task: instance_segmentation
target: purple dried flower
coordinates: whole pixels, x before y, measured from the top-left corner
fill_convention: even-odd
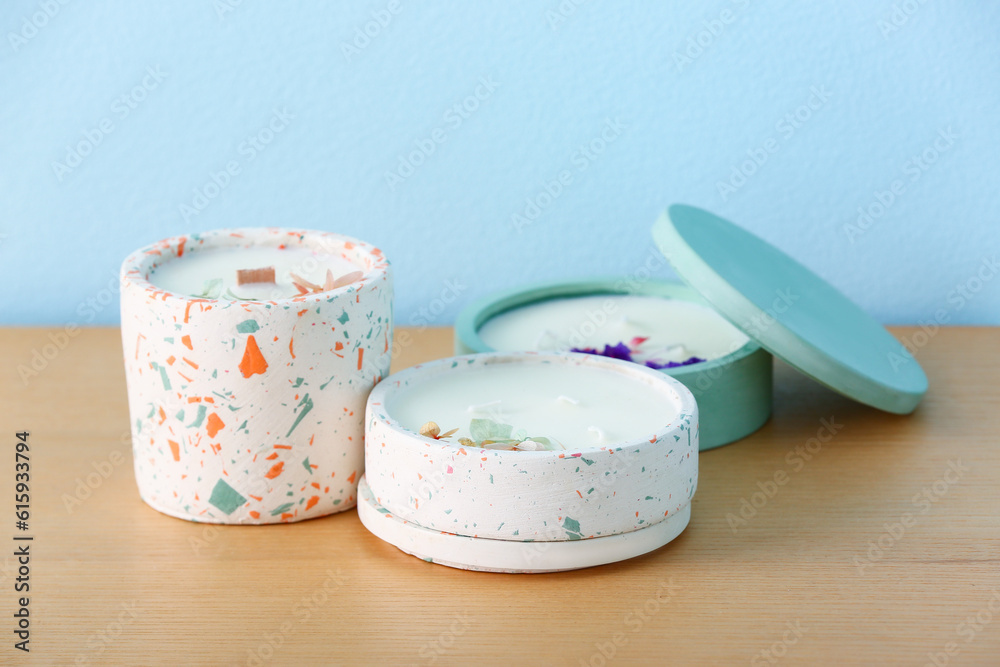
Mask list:
[[[599,351],[595,348],[571,348],[571,352],[592,354],[627,361],[638,363],[633,357],[639,344],[646,340],[645,338],[638,338],[633,341],[636,345],[631,348],[623,342],[613,345],[605,345],[603,351]],[[644,365],[653,369],[676,368],[706,361],[702,358],[693,356],[681,362],[671,361],[661,363],[653,360],[645,361]]]
[[[601,355],[607,357],[628,361],[633,361],[632,356],[632,352],[628,346],[622,342],[620,342],[613,346],[609,345],[605,345]]]
[[[627,361],[634,361],[632,357],[632,352],[627,345],[622,342],[615,345],[605,345],[603,351],[599,351],[594,348],[571,348],[571,352],[592,354]]]
[[[645,362],[645,365],[653,369],[676,368],[706,361],[705,359],[693,356],[681,362],[670,361],[664,364],[659,363],[655,361],[649,361]]]

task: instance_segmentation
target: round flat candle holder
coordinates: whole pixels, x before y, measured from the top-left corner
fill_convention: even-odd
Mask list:
[[[690,391],[675,379],[639,365],[593,355],[570,353],[491,353],[442,359],[398,372],[378,384],[369,397],[366,415],[366,473],[360,489],[359,516],[368,530],[403,551],[429,561],[463,569],[522,573],[559,571],[609,563],[647,553],[674,539],[688,525],[690,502],[698,483],[698,408]],[[426,436],[406,428],[391,415],[393,400],[442,375],[479,371],[499,366],[572,366],[588,372],[616,373],[664,403],[663,425],[635,440],[578,448],[568,441],[563,450],[519,451],[489,449]]]
[[[364,406],[371,387],[388,372],[392,337],[390,269],[380,250],[363,242],[332,233],[271,228],[250,228],[216,231],[167,239],[136,251],[122,263],[121,320],[136,477],[140,498],[161,513],[192,521],[229,524],[264,524],[305,520],[355,507],[358,479],[363,471]],[[167,291],[155,284],[157,268],[202,253],[201,263],[216,249],[228,253],[248,248],[310,250],[321,267],[325,257],[363,272],[359,280],[330,290],[265,301],[199,297]]]
[[[700,408],[701,451],[725,445],[746,437],[761,427],[769,419],[772,408],[772,355],[749,338],[745,344],[725,355],[694,364],[658,370],[682,382],[693,394]],[[631,295],[652,296],[686,301],[710,307],[707,301],[691,288],[679,283],[649,280],[638,284],[624,279],[601,279],[581,281],[549,283],[512,289],[473,302],[460,313],[455,324],[455,350],[458,355],[495,351],[479,335],[480,328],[493,317],[505,312],[545,301],[585,296],[608,295]]]

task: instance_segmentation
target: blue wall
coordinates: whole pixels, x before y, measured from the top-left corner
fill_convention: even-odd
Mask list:
[[[13,324],[117,323],[116,269],[135,247],[178,233],[237,225],[286,225],[336,230],[380,245],[395,266],[398,321],[450,324],[461,305],[477,296],[528,281],[635,272],[651,255],[650,225],[666,205],[678,201],[706,207],[762,235],[812,267],[886,323],[914,323],[945,314],[950,323],[1000,324],[1000,281],[992,258],[999,253],[1000,7],[987,3],[852,0],[828,4],[715,0],[703,3],[441,2],[272,3],[231,0],[192,2],[6,2],[0,12],[0,263],[5,286],[0,321]],[[240,171],[217,190],[211,180],[232,161]]]

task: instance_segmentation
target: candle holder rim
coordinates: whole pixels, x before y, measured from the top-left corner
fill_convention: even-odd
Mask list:
[[[389,262],[378,247],[353,237],[334,232],[312,229],[300,229],[281,227],[262,226],[252,227],[218,228],[203,232],[192,232],[162,239],[142,247],[130,253],[122,263],[119,276],[121,284],[130,283],[141,289],[163,295],[163,300],[177,300],[183,302],[242,304],[252,307],[265,305],[304,304],[320,302],[361,289],[364,285],[383,278],[389,273]],[[313,236],[333,239],[344,244],[350,243],[363,254],[372,258],[372,267],[367,269],[359,265],[363,275],[359,280],[332,290],[267,300],[210,298],[184,294],[165,289],[151,282],[146,276],[151,269],[148,263],[156,264],[155,260],[150,259],[158,254],[163,257],[162,250],[172,250],[171,260],[181,257],[184,251],[178,252],[178,248],[183,248],[191,239],[220,238],[239,238],[239,234],[252,235],[261,234],[270,234],[309,237]]]
[[[629,287],[627,277],[598,277],[579,280],[564,280],[541,283],[529,287],[521,286],[493,293],[477,299],[461,310],[454,325],[456,339],[476,353],[496,352],[479,337],[479,330],[490,319],[511,310],[554,299],[601,295],[665,296],[671,298],[678,298],[705,306],[718,313],[695,289],[684,283],[665,280],[648,280]],[[733,323],[726,320],[748,339],[746,343],[725,355],[690,365],[657,369],[664,374],[674,377],[688,376],[718,367],[726,367],[759,351],[762,346]]]
[[[429,367],[434,373],[433,377],[454,367],[455,362],[470,364],[476,360],[493,357],[494,363],[527,363],[532,360],[548,358],[557,359],[577,359],[578,364],[601,368],[609,368],[626,375],[639,375],[647,378],[650,387],[669,387],[677,416],[664,426],[645,437],[624,440],[603,446],[573,447],[562,450],[492,450],[476,447],[475,451],[485,451],[501,456],[515,456],[520,459],[545,458],[562,455],[624,449],[649,445],[651,436],[659,441],[680,427],[681,421],[677,418],[686,415],[697,418],[698,412],[696,400],[690,390],[678,380],[657,370],[630,362],[592,354],[569,352],[525,352],[484,352],[443,358],[415,365],[387,376],[374,387],[368,398],[366,422],[377,419],[394,430],[401,431],[410,436],[406,441],[408,447],[418,442],[422,445],[437,445],[443,452],[448,448],[458,449],[464,446],[456,441],[444,440],[425,436],[406,427],[389,414],[387,407],[387,394],[400,388],[400,375],[405,382],[408,375],[426,372]],[[379,406],[381,410],[373,410],[373,406]]]

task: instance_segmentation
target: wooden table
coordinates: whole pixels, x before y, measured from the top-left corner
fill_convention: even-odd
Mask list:
[[[71,664],[568,664],[934,664],[965,665],[1000,665],[1000,391],[998,386],[1000,328],[941,329],[917,352],[932,386],[920,409],[908,418],[885,414],[844,399],[778,363],[774,416],[759,432],[739,443],[703,454],[691,525],[676,541],[654,553],[622,563],[576,572],[522,576],[459,571],[407,556],[367,533],[353,511],[298,524],[263,527],[215,527],[185,522],[159,514],[139,501],[132,473],[122,356],[117,329],[85,329],[62,341],[59,329],[0,329],[0,409],[9,447],[0,487],[6,515],[2,569],[2,661]],[[30,430],[32,480],[30,655],[13,649],[14,563],[14,444],[16,430]],[[413,341],[394,362],[397,369],[451,353],[449,329],[410,330]],[[38,374],[22,382],[17,366],[29,367],[36,349]],[[831,421],[836,435],[826,443],[814,440]],[[916,329],[897,328],[895,334],[911,336]]]

